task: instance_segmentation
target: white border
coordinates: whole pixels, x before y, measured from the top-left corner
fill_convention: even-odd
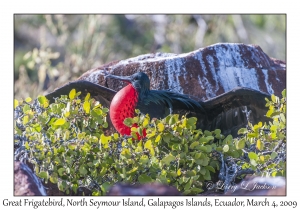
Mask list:
[[[15,2],[11,1],[5,3],[1,1],[1,14],[0,23],[1,29],[0,36],[1,68],[0,87],[1,95],[1,117],[0,121],[1,137],[1,159],[0,157],[1,175],[0,206],[2,206],[3,199],[6,198],[13,200],[17,200],[21,197],[13,197],[13,163],[12,159],[13,149],[13,52],[13,14],[18,13],[106,13],[114,14],[119,13],[206,13],[214,14],[219,13],[225,14],[238,13],[287,13],[287,96],[288,146],[288,163],[287,192],[288,196],[284,197],[268,197],[271,203],[274,200],[299,200],[299,182],[296,178],[300,172],[298,156],[299,152],[299,114],[299,87],[295,85],[299,83],[299,55],[298,51],[299,41],[299,11],[296,1],[288,2],[279,1],[275,0],[271,1],[244,1],[236,0],[232,1],[226,0],[212,1],[160,1],[156,0],[148,1],[93,1],[87,0],[79,2],[61,1],[54,0],[44,2],[33,0]],[[164,197],[165,200],[185,200],[185,197]],[[125,197],[105,197],[105,200],[120,200]],[[235,197],[221,197],[220,199],[227,200],[231,200]],[[239,197],[238,200],[245,200],[252,197]],[[263,197],[253,197],[258,200],[263,200]],[[22,209],[34,209],[31,207],[22,207]],[[211,201],[217,197],[208,197]],[[199,209],[204,207],[194,207],[194,209]],[[37,201],[43,198],[38,196]],[[130,209],[138,209],[131,206]],[[43,209],[45,208],[40,207],[37,209]],[[82,198],[73,198],[77,200]]]

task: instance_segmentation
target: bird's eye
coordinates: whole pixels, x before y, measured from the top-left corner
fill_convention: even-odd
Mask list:
[[[137,78],[136,76],[134,79],[135,81],[139,79]]]

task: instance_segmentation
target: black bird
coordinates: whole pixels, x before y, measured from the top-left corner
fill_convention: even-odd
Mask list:
[[[124,81],[129,83],[129,84],[116,93],[110,105],[110,117],[113,124],[117,131],[123,135],[130,135],[131,129],[123,124],[125,118],[134,117],[135,113],[135,109],[139,109],[143,114],[149,114],[151,118],[162,118],[171,113],[173,113],[174,108],[178,109],[182,108],[189,109],[195,109],[200,110],[204,113],[204,110],[200,104],[200,103],[192,99],[185,95],[163,90],[150,90],[150,82],[149,78],[146,74],[142,72],[138,72],[130,76],[117,76],[105,73],[105,77]]]
[[[260,121],[265,122],[269,120],[265,115],[268,108],[265,107],[265,98],[270,98],[270,95],[262,92],[247,88],[241,88],[239,87],[218,96],[202,102],[198,102],[189,98],[188,96],[174,93],[168,91],[150,90],[149,78],[143,73],[138,73],[127,77],[119,77],[108,74],[106,74],[106,78],[111,78],[127,80],[131,85],[126,87],[131,89],[131,94],[137,93],[143,89],[144,89],[143,93],[131,98],[131,104],[135,104],[136,108],[140,109],[142,113],[148,113],[153,118],[161,118],[167,115],[170,111],[170,109],[175,113],[184,114],[189,113],[187,117],[197,117],[197,128],[204,130],[214,130],[218,128],[222,130],[222,134],[226,135],[231,134],[235,137],[239,128],[247,126],[249,119],[252,123],[256,123]],[[60,87],[48,94],[46,96],[50,103],[54,103],[54,98],[63,95],[68,95],[73,88],[82,92],[81,97],[85,97],[86,93],[90,93],[92,97],[99,101],[104,107],[109,107],[113,99],[118,93],[119,97],[125,96],[124,95],[113,90],[97,84],[84,80],[77,80]],[[147,81],[142,83],[142,85],[148,87],[146,89],[138,85],[138,78],[134,78],[133,75],[144,75],[147,77],[141,76]],[[147,94],[153,96],[154,100],[159,103],[152,102],[142,96]],[[159,97],[155,94],[157,91],[167,93],[169,93]],[[140,98],[147,105],[143,105],[134,101]],[[251,110],[250,118],[247,117],[245,112]],[[107,122],[111,125],[110,117]],[[126,114],[131,114],[128,109]],[[120,115],[123,113],[114,113]],[[170,105],[167,103],[171,101]],[[136,86],[137,90],[133,87]]]

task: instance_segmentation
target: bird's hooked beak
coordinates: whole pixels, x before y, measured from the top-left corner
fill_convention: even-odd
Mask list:
[[[118,76],[109,74],[104,77],[106,78],[110,78],[123,81],[130,83],[132,82],[132,80],[130,76]]]
[[[132,82],[132,78],[129,76],[118,76],[110,74],[107,70],[102,70],[99,72],[103,75],[104,75],[105,80],[106,78],[110,78],[123,81],[130,83]]]

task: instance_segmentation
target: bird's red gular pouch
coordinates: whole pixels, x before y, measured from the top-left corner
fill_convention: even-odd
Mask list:
[[[133,118],[135,115],[135,108],[138,101],[138,93],[132,85],[133,84],[129,84],[118,92],[117,92],[112,101],[110,107],[110,117],[113,124],[117,131],[122,135],[131,135],[131,128],[126,126],[123,122],[127,118]],[[147,136],[146,135],[146,131],[144,129],[143,133],[143,137]],[[141,136],[137,134],[139,141],[142,137]],[[137,125],[133,125],[133,127],[137,127]]]
[[[135,109],[139,109],[143,114],[149,114],[153,118],[162,118],[166,116],[166,110],[169,110],[169,113],[172,113],[174,107],[178,107],[203,109],[199,103],[185,95],[163,90],[150,90],[150,82],[149,78],[144,72],[138,72],[130,76],[119,76],[113,75],[106,73],[105,77],[119,80],[131,83],[125,87],[118,92],[114,97],[112,101],[110,109],[111,109],[110,114],[112,122],[115,128],[123,135],[130,135],[132,130],[123,124],[124,119],[134,117]],[[147,131],[143,130],[143,136],[146,137],[146,132]],[[138,134],[137,133],[138,139],[142,138]],[[133,125],[134,128],[138,125]]]

